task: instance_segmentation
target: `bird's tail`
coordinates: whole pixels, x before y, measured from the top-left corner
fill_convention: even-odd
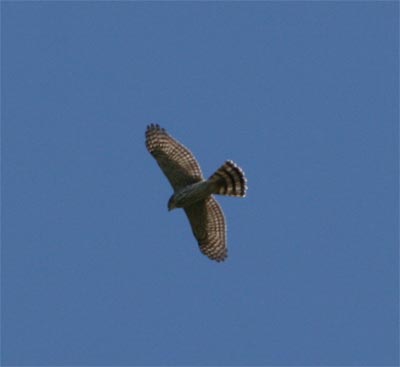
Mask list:
[[[212,193],[215,194],[233,196],[244,197],[246,194],[247,186],[246,185],[247,181],[242,169],[233,162],[229,160],[224,163],[208,180],[209,183],[212,184]]]

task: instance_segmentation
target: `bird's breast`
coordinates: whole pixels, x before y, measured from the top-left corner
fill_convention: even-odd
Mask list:
[[[211,195],[210,184],[206,181],[202,181],[189,185],[177,191],[174,195],[175,206],[181,208],[189,206],[197,202],[198,201],[206,199],[207,197]]]

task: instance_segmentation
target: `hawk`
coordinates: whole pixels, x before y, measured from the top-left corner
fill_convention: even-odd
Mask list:
[[[198,242],[201,252],[212,260],[219,262],[225,260],[227,256],[226,227],[224,215],[220,206],[213,196],[214,194],[232,196],[245,197],[247,188],[244,172],[232,161],[228,160],[213,174],[208,179],[204,179],[200,166],[193,154],[184,146],[171,136],[157,124],[149,124],[146,131],[146,147],[155,159],[172,186],[174,192],[168,202],[168,210],[183,208],[189,220],[194,235]]]

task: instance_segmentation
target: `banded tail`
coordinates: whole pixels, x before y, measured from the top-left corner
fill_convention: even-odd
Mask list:
[[[229,160],[224,163],[207,181],[213,184],[213,193],[215,194],[233,196],[243,197],[246,195],[247,185],[246,187],[247,180],[242,169],[233,162],[234,161]]]

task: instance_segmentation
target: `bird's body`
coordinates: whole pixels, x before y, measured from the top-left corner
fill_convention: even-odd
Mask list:
[[[172,195],[168,203],[168,209],[171,210],[175,208],[182,208],[187,207],[197,202],[205,199],[213,193],[212,188],[213,190],[212,184],[206,180],[203,180],[184,187]]]
[[[209,179],[205,180],[202,174],[199,164],[191,152],[168,134],[165,130],[158,125],[152,124],[147,127],[146,134],[146,147],[155,159],[173,187],[174,192],[168,203],[168,209],[183,208],[191,225],[193,233],[199,244],[201,251],[212,260],[222,261],[227,257],[226,230],[225,218],[221,208],[212,194],[244,197],[247,189],[244,173],[233,161],[226,161]]]

